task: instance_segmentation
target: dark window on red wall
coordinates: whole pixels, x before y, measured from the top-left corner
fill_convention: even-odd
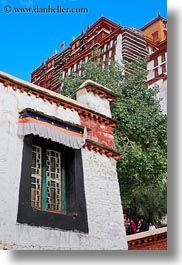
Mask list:
[[[166,73],[166,64],[163,64],[162,67],[162,72],[163,74]]]
[[[154,67],[158,66],[158,58],[155,58],[154,61]]]
[[[158,68],[154,70],[154,76],[155,78],[159,75],[158,70]]]
[[[166,60],[165,53],[161,55],[161,62],[164,62]]]

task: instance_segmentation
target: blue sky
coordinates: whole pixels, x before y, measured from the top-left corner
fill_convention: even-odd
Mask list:
[[[147,0],[132,0],[128,1],[116,0],[63,0],[62,1],[58,0],[49,1],[45,0],[0,0],[0,20],[1,24],[0,59],[0,70],[21,78],[25,80],[30,81],[31,72],[37,68],[41,64],[42,60],[46,60],[48,55],[52,56],[55,50],[60,51],[60,45],[63,40],[66,48],[70,43],[73,36],[77,37],[80,33],[82,29],[86,30],[89,23],[91,25],[102,16],[104,16],[111,20],[124,26],[139,28],[146,24],[151,20],[157,16],[158,12],[164,17],[167,18],[167,0],[155,0],[151,1]],[[49,13],[45,14],[35,13],[15,13],[12,8],[27,7],[35,8],[38,6],[41,8],[46,8],[49,4],[53,8],[59,6],[73,8],[82,7],[88,9],[88,13],[78,14]],[[5,13],[4,8],[7,6],[13,10],[9,13]]]

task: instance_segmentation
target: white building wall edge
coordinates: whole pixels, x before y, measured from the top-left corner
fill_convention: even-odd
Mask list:
[[[86,200],[89,230],[88,234],[70,231],[63,231],[55,229],[18,224],[16,221],[17,217],[22,156],[23,144],[23,138],[17,137],[18,116],[20,111],[28,107],[65,120],[76,123],[80,123],[79,116],[77,112],[51,104],[33,96],[27,96],[27,94],[17,91],[13,91],[11,87],[5,87],[0,83],[0,113],[1,117],[0,122],[1,133],[0,138],[0,178],[1,182],[0,191],[1,200],[0,209],[0,248],[15,249],[46,249],[61,250],[110,249],[118,249],[123,250],[127,249],[127,244],[123,221],[123,217],[116,171],[116,164],[115,160],[86,149],[82,149]]]

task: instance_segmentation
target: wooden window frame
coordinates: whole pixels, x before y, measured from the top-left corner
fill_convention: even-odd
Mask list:
[[[17,218],[17,222],[23,224],[27,224],[32,226],[45,227],[55,228],[59,229],[77,231],[81,232],[88,233],[88,226],[86,204],[84,185],[84,181],[82,161],[81,149],[73,149],[40,137],[31,135],[24,136],[24,143],[22,159],[22,167],[20,184],[19,191],[19,201]],[[46,146],[44,148],[56,150],[64,154],[65,164],[65,170],[66,174],[65,187],[66,208],[64,213],[53,212],[32,208],[31,203],[31,176],[32,154],[32,145]]]
[[[65,202],[66,204],[65,195],[65,168],[63,156],[62,152],[58,150],[43,147],[45,146],[40,146],[38,142],[37,144],[31,146],[36,150],[40,150],[39,156],[41,157],[37,158],[37,152],[32,151],[35,153],[36,160],[39,159],[39,169],[32,167],[33,171],[31,174],[31,179],[34,179],[35,183],[31,181],[31,204],[33,208],[40,210],[55,212],[60,213],[65,213]],[[59,200],[59,209],[48,209],[48,205],[53,203],[47,201],[48,199],[48,195],[51,189],[52,188],[47,185],[50,181],[59,183],[59,187],[55,186],[56,193],[59,192],[59,198],[56,199]],[[48,171],[49,165],[47,165],[47,161],[46,157],[48,152],[50,153],[54,152],[58,154],[59,162],[59,172],[57,173]],[[59,179],[51,179],[51,176],[47,176],[51,174],[54,174],[59,175]],[[39,200],[33,200],[32,195],[36,196],[35,197],[35,198],[39,197]],[[32,186],[39,186],[39,190],[36,189],[38,188],[32,188]],[[40,173],[41,174],[36,174],[37,169]],[[38,184],[37,185],[35,184],[36,180],[38,180]],[[37,166],[37,161],[35,161],[35,165]],[[39,175],[38,177],[36,176]],[[38,197],[37,195],[38,192]]]

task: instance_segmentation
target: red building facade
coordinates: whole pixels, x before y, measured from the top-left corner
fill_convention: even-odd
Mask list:
[[[153,20],[146,25],[142,28],[141,29],[146,39],[149,55],[149,59],[148,68],[149,72],[148,79],[148,85],[151,85],[155,83],[159,80],[166,80],[167,78],[167,20],[163,18],[158,13],[158,17]]]
[[[88,26],[86,32],[82,32],[78,37],[73,39],[69,46],[59,53],[57,51],[52,57],[48,57],[47,61],[42,63],[31,75],[31,82],[42,87],[58,92],[61,90],[61,85],[59,79],[60,75],[64,78],[68,76],[73,72],[77,72],[80,76],[83,74],[82,63],[92,60],[96,60],[100,61],[102,65],[109,64],[111,60],[118,61],[120,64],[122,60],[132,61],[137,57],[143,58],[148,57],[148,65],[147,67],[149,71],[147,82],[149,86],[154,85],[156,82],[159,86],[163,86],[163,84],[158,84],[161,79],[163,83],[167,78],[167,20],[163,18],[158,13],[158,16],[140,29],[124,27],[111,21],[104,17],[102,17],[91,26]],[[167,97],[167,84],[163,90],[163,97]]]
[[[123,27],[103,17],[101,17],[98,21],[91,26],[88,27],[85,33],[83,32],[75,39],[71,43],[66,49],[59,53],[55,53],[53,56],[48,58],[47,61],[40,66],[32,73],[31,78],[31,82],[41,86],[58,92],[60,89],[60,85],[59,78],[60,74],[64,77],[70,76],[71,72],[76,72],[82,75],[82,63],[92,59],[92,61],[97,53],[97,59],[101,61],[103,65],[108,63],[112,60],[119,61],[119,62],[124,59],[130,61],[137,57],[145,57],[148,53],[146,49],[146,41],[141,31],[131,28]]]
[[[163,228],[156,229],[152,231],[148,231],[127,236],[128,246],[128,250],[167,250],[167,227],[163,227]]]

